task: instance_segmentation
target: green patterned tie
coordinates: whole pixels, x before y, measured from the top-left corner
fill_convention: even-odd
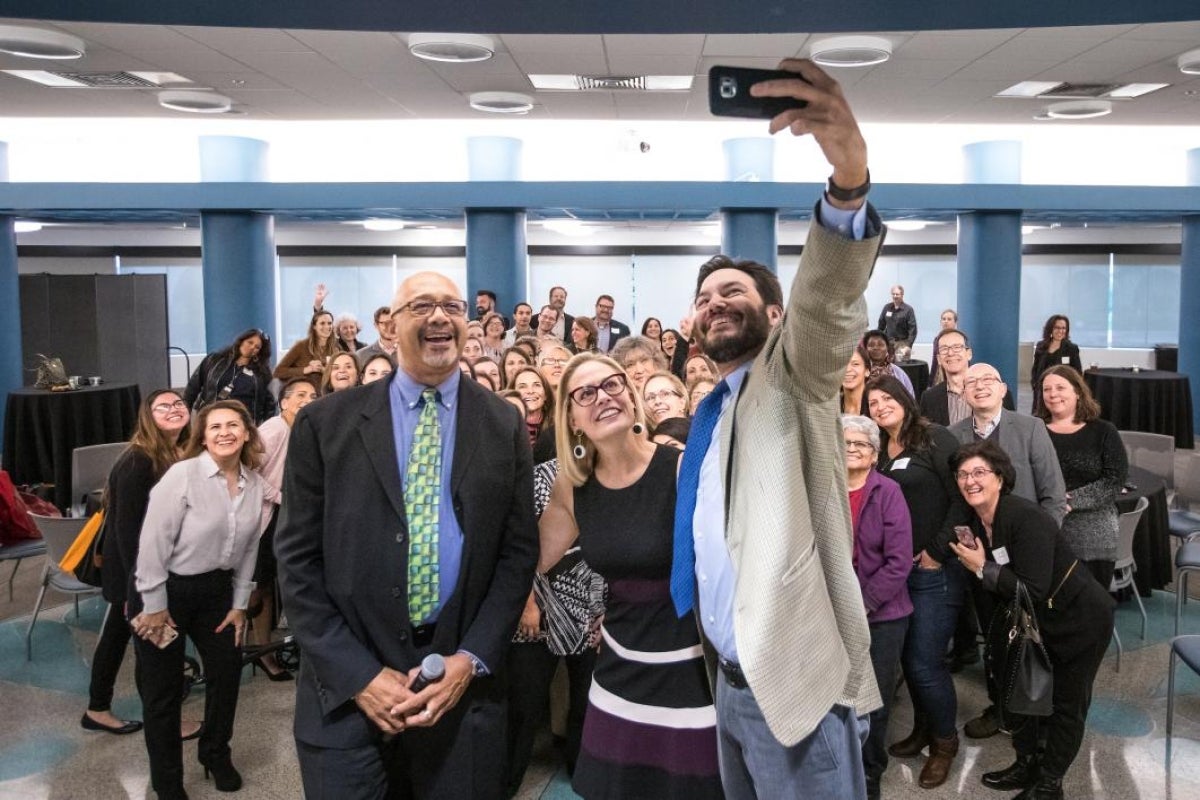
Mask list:
[[[422,624],[436,609],[439,597],[438,531],[441,484],[441,440],[437,406],[437,390],[426,387],[421,396],[422,409],[414,434],[406,472],[405,489],[405,502],[409,533],[408,572],[408,596],[410,620],[413,625]]]

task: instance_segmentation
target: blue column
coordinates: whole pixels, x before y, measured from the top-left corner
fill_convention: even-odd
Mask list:
[[[23,386],[22,347],[17,248],[13,217],[0,216],[0,431],[3,427],[8,393]],[[8,179],[7,143],[0,142],[0,183]]]
[[[1200,215],[1187,215],[1182,220],[1180,297],[1178,370],[1189,376],[1193,401],[1193,429],[1200,432],[1200,327],[1192,323],[1196,309],[1200,307]],[[1189,186],[1200,186],[1200,149],[1192,149],[1187,152],[1187,181]]]
[[[777,272],[777,209],[730,209],[721,209],[722,253],[736,259],[750,259],[765,265]],[[775,140],[768,137],[747,137],[724,140],[725,180],[736,182],[768,182],[774,180],[773,168],[774,164]]]
[[[467,284],[465,298],[473,309],[476,291],[488,288],[498,294],[497,306],[504,315],[509,316],[514,305],[528,298],[527,273],[527,255],[524,211],[508,209],[481,209],[466,211],[466,244]]]
[[[975,362],[987,362],[997,368],[1015,398],[1019,379],[1018,368],[1021,268],[1021,211],[963,213],[958,219],[958,262],[957,309],[960,327],[970,335]],[[1021,184],[1021,144],[1017,141],[998,140],[972,143],[962,147],[964,183]]]
[[[498,309],[507,316],[517,302],[526,301],[528,294],[527,275],[526,220],[524,209],[482,209],[466,211],[466,242],[467,286],[463,287],[466,300],[473,305],[476,292],[482,288],[496,292]],[[476,136],[467,139],[468,172],[470,181],[519,181],[521,177],[522,142],[518,137]]]
[[[201,212],[203,288],[205,315],[206,348],[210,351],[226,346],[245,328],[256,327],[275,335],[277,331],[275,269],[274,217],[265,213],[224,212]],[[259,140],[226,136],[201,136],[199,142],[201,174],[203,182],[235,182],[262,181],[266,179],[267,143]],[[280,342],[276,344],[274,355],[278,358]]]
[[[995,366],[1014,394],[1018,384],[1018,355],[1021,275],[1021,211],[964,213],[958,217],[958,261],[957,306],[959,325],[970,336],[974,362],[985,362]]]
[[[250,327],[260,328],[275,337],[276,323],[275,249],[273,219],[272,215],[247,212],[201,212],[202,268],[206,342],[207,350],[211,351],[230,345],[238,333]],[[281,342],[272,347],[274,359],[279,359]]]
[[[761,263],[777,273],[777,213],[775,209],[738,209],[722,208],[721,213],[721,249],[723,253],[735,259],[748,259]]]

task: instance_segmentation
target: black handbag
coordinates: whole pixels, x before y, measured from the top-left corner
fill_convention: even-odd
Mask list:
[[[101,569],[103,562],[102,550],[107,518],[107,514],[105,513],[98,531],[93,538],[88,551],[74,570],[75,577],[82,582],[97,587],[102,587]]]
[[[1048,653],[1043,642],[1032,600],[1024,584],[1018,580],[1013,598],[1007,609],[993,620],[1001,622],[999,642],[989,635],[989,661],[1000,692],[1002,713],[1028,716],[1049,716],[1053,710],[1053,670]]]

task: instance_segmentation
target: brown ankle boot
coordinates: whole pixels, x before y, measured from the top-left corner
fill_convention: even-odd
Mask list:
[[[905,738],[890,745],[887,749],[888,754],[894,757],[901,758],[915,757],[920,754],[925,747],[931,743],[931,738],[927,729],[927,719],[922,715],[918,714],[914,719],[913,731]]]
[[[959,749],[959,740],[957,734],[947,738],[934,738],[930,746],[930,754],[920,774],[918,782],[922,788],[931,789],[941,786],[947,779],[951,767]]]

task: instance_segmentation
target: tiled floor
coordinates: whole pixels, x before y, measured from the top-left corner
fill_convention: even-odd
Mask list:
[[[104,606],[96,599],[84,601],[82,617],[77,621],[69,604],[51,610],[36,626],[33,662],[24,660],[25,619],[15,618],[0,625],[0,705],[5,723],[0,730],[0,800],[113,800],[146,797],[148,781],[147,763],[141,734],[121,737],[83,731],[77,722],[85,706],[90,654]],[[1181,666],[1172,765],[1166,766],[1164,739],[1167,645],[1171,633],[1174,595],[1159,591],[1147,604],[1151,622],[1145,643],[1139,638],[1140,618],[1135,605],[1123,604],[1118,611],[1118,623],[1126,649],[1119,673],[1115,671],[1115,647],[1101,668],[1083,749],[1066,780],[1068,798],[1193,800],[1200,797],[1200,679]],[[240,797],[267,800],[300,798],[298,773],[290,735],[293,685],[270,683],[245,672],[233,748],[235,762],[246,779]],[[965,739],[949,783],[935,791],[921,791],[914,783],[921,759],[895,760],[884,777],[883,792],[886,798],[966,797],[996,799],[1004,796],[981,787],[978,775],[1011,762],[1011,743],[1003,735],[979,742]],[[574,798],[547,744],[541,750],[520,795],[523,800]],[[980,667],[972,667],[957,676],[960,722],[977,713],[984,705]],[[194,799],[220,796],[195,765],[195,742],[185,743],[186,786]],[[132,685],[132,654],[121,672],[116,709],[119,714],[139,718],[141,709]],[[891,738],[903,737],[912,718],[904,693],[896,701]],[[1200,602],[1187,607],[1185,629],[1200,632]],[[202,696],[188,699],[184,715],[197,718],[202,714]]]

